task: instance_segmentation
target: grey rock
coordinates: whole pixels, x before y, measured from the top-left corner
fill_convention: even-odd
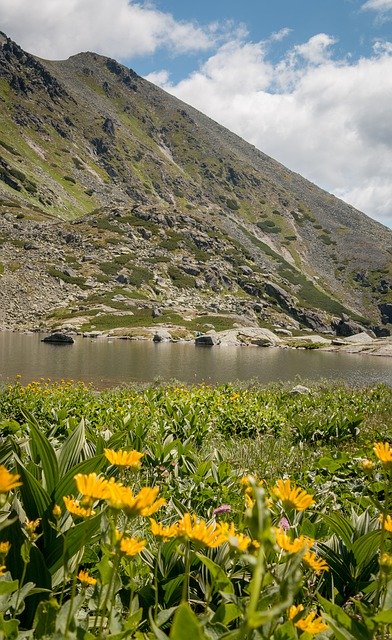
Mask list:
[[[123,273],[119,273],[116,278],[116,280],[118,283],[126,285],[130,283],[130,277],[127,275]]]
[[[77,277],[77,273],[72,269],[67,267],[68,268],[63,269],[63,274],[68,277],[75,278],[73,277]]]
[[[378,305],[381,315],[381,319],[383,323],[383,324],[392,323],[392,303],[382,303]]]
[[[195,345],[200,346],[213,346],[218,345],[220,341],[219,340],[217,336],[213,334],[203,334],[201,335],[196,337],[195,340]]]
[[[73,338],[70,336],[64,333],[60,332],[55,332],[48,336],[43,339],[42,342],[56,344],[73,344],[74,342]]]
[[[167,342],[172,340],[172,337],[169,331],[165,329],[158,329],[154,335],[153,338],[153,342],[158,343],[163,342]]]
[[[306,395],[306,394],[310,393],[310,389],[308,387],[301,385],[297,385],[291,389],[290,393],[293,395]]]
[[[370,344],[373,342],[373,338],[370,336],[365,332],[360,332],[362,333],[357,333],[353,335],[346,337],[345,342],[351,344]]]
[[[390,329],[384,326],[377,325],[375,326],[370,327],[377,338],[388,337],[392,334],[391,333]]]
[[[348,318],[347,314],[343,314],[341,320],[337,321],[339,322],[334,321],[330,324],[335,331],[337,336],[347,337],[366,332],[366,329],[360,324]]]
[[[253,310],[257,313],[258,313],[262,312],[264,307],[263,304],[259,303],[254,303],[252,306]]]

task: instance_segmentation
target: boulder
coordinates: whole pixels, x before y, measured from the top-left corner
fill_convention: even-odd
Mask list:
[[[116,280],[118,283],[126,285],[130,283],[130,278],[127,274],[121,273],[119,273],[116,278]]]
[[[383,324],[392,323],[392,303],[382,303],[378,305],[381,315],[381,319]]]
[[[390,337],[391,333],[390,329],[384,326],[377,325],[375,326],[370,327],[377,338]]]
[[[73,344],[74,342],[73,338],[70,336],[64,333],[60,332],[55,332],[48,336],[43,339],[42,342],[56,344]]]
[[[172,340],[172,337],[169,331],[165,329],[158,329],[155,333],[153,337],[153,342],[158,343],[163,342],[167,342]]]
[[[204,334],[197,336],[195,339],[195,345],[198,346],[214,346],[219,344],[220,342],[216,334]]]
[[[274,333],[268,329],[256,327],[239,327],[241,328],[232,329],[221,332],[218,335],[221,344],[227,346],[237,346],[250,345],[264,347],[277,346],[281,342],[279,337]]]
[[[310,393],[310,389],[307,387],[299,384],[292,388],[290,392],[293,395],[304,395]]]
[[[325,346],[329,346],[331,344],[331,340],[319,335],[308,335],[304,336],[298,336],[290,338],[285,338],[285,343],[289,346],[308,348],[319,346],[321,347]]]
[[[373,338],[370,336],[365,332],[360,332],[362,333],[357,333],[353,335],[346,337],[345,342],[349,344],[369,344],[373,342]]]
[[[335,331],[337,336],[347,337],[366,332],[366,329],[360,324],[350,319],[344,313],[342,317],[339,321],[334,321],[330,324]]]

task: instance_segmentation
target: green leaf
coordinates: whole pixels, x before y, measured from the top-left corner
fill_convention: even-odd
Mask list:
[[[21,546],[20,551],[21,556],[23,561],[26,565],[29,563],[30,559],[30,552],[31,544],[29,541],[25,540]]]
[[[150,608],[149,613],[150,625],[153,632],[156,640],[167,640],[167,635],[160,629],[156,623],[153,618],[152,611]]]
[[[234,588],[230,580],[223,569],[209,558],[202,554],[198,553],[196,555],[200,560],[208,569],[213,579],[214,590],[227,593],[234,593]]]
[[[84,600],[85,596],[84,592],[83,592],[75,596],[73,600],[68,600],[60,609],[57,613],[56,620],[56,630],[62,633],[64,637],[70,620],[72,625],[74,618],[76,614],[80,610]]]
[[[112,574],[113,564],[110,560],[108,555],[103,555],[100,561],[95,565],[98,570],[100,575],[102,585],[106,585],[109,584],[110,580]]]
[[[383,624],[392,624],[392,611],[390,610],[383,610],[376,614],[373,618],[375,622]]]
[[[5,595],[10,594],[14,592],[18,589],[19,582],[18,580],[14,580],[12,581],[0,581],[0,595]]]
[[[352,548],[351,547],[352,541],[354,533],[354,529],[348,519],[341,515],[337,513],[333,514],[334,515],[321,514],[322,519],[326,522],[332,531],[335,534],[342,539],[348,549]]]
[[[99,530],[101,514],[97,515],[78,524],[68,530],[64,537],[57,537],[48,552],[47,557],[47,565],[52,576],[57,571],[63,567],[63,559],[64,543],[66,548],[67,557],[71,558],[82,549],[82,547],[91,542],[92,536]]]
[[[55,452],[49,441],[41,431],[34,417],[27,412],[23,412],[29,425],[30,435],[40,459],[45,479],[45,487],[48,493],[51,494],[55,488],[58,478],[58,464]]]
[[[366,626],[350,617],[342,608],[318,595],[318,599],[324,610],[325,614],[325,618],[329,625],[335,633],[337,640],[371,640],[373,636],[369,631]]]
[[[357,539],[352,545],[352,551],[358,565],[365,565],[369,564],[374,556],[377,555],[380,544],[382,532],[380,528],[379,530],[371,531]]]
[[[287,621],[276,629],[274,633],[274,640],[297,640],[297,634],[294,625],[291,621]]]
[[[169,606],[172,600],[177,601],[177,597],[180,595],[184,578],[183,573],[170,580],[164,584],[162,586],[164,593],[164,603]]]
[[[106,460],[104,456],[100,455],[86,460],[71,468],[61,480],[55,488],[54,497],[55,502],[58,504],[63,496],[74,494],[76,488],[74,480],[74,476],[80,473],[85,474],[94,473],[92,472],[98,473],[104,465]]]
[[[3,614],[0,614],[0,638],[6,640],[16,640],[18,637],[18,633],[19,621],[15,619],[4,620]]]
[[[53,542],[55,538],[55,533],[51,525],[50,519],[52,518],[52,504],[50,496],[37,479],[24,467],[17,456],[15,455],[17,462],[17,468],[21,477],[22,485],[19,489],[21,494],[23,508],[29,520],[43,519],[41,523],[43,532],[44,547],[47,549]]]
[[[51,598],[50,600],[39,603],[35,616],[34,631],[34,638],[38,639],[47,636],[49,636],[55,632],[56,624],[56,619],[60,606],[54,598]]]
[[[62,477],[79,462],[80,455],[83,449],[85,442],[85,426],[84,419],[82,419],[76,429],[71,433],[62,446],[60,451],[58,464],[60,477]]]
[[[177,608],[177,606],[175,606],[168,609],[164,609],[158,612],[158,614],[156,618],[156,621],[159,627],[160,627],[168,621],[173,615]]]
[[[27,516],[30,520],[34,520],[38,518],[42,518],[46,512],[50,509],[51,501],[49,494],[42,486],[38,480],[26,469],[17,457],[17,468],[21,477],[22,485],[20,488],[20,492],[22,496],[23,507],[26,512]]]
[[[181,603],[178,608],[174,617],[172,628],[169,636],[171,640],[207,640],[200,623],[196,616],[191,609],[188,603]]]
[[[242,610],[238,606],[233,603],[221,603],[217,609],[212,619],[212,623],[219,622],[227,626],[231,622],[237,618],[242,617]]]

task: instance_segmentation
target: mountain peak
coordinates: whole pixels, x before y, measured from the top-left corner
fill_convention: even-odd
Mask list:
[[[1,33],[0,40],[0,99],[4,116],[0,122],[0,215],[9,217],[8,234],[16,227],[28,245],[35,242],[42,266],[33,285],[25,257],[34,258],[34,250],[17,252],[21,270],[12,271],[12,248],[4,241],[2,247],[10,247],[1,284],[28,281],[28,287],[50,287],[60,306],[66,290],[69,307],[82,295],[92,303],[101,295],[107,313],[119,288],[142,295],[148,306],[160,300],[187,300],[188,310],[178,311],[176,318],[195,316],[216,301],[221,315],[239,319],[242,311],[247,322],[328,330],[334,317],[346,313],[357,321],[384,322],[379,305],[392,303],[392,281],[391,266],[392,232],[296,174],[190,106],[159,89],[113,59],[86,51],[59,62],[36,59]],[[58,233],[58,241],[42,245],[48,225]],[[42,298],[37,313],[44,317],[48,310]],[[69,260],[73,276],[64,276]],[[92,260],[82,261],[86,253]]]

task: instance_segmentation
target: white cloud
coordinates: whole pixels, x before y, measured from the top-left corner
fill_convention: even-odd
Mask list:
[[[362,10],[372,10],[376,11],[385,12],[392,10],[392,0],[368,0],[362,6]]]
[[[65,58],[81,51],[90,50],[121,59],[154,52],[159,46],[167,46],[176,53],[209,49],[219,38],[219,30],[228,30],[228,25],[211,24],[204,28],[190,22],[178,21],[170,14],[159,11],[152,6],[125,0],[0,0],[0,28],[30,52],[45,58],[56,59]]]
[[[392,121],[390,117],[390,107],[392,103],[392,51],[387,42],[379,44],[370,58],[353,61],[331,59],[331,48],[336,41],[326,34],[317,34],[304,44],[295,46],[274,66],[268,60],[268,48],[265,43],[244,43],[238,41],[224,44],[199,70],[174,86],[165,75],[160,85],[167,90],[221,123],[279,161],[381,221],[392,226],[392,184],[390,178],[390,170],[392,163]]]

